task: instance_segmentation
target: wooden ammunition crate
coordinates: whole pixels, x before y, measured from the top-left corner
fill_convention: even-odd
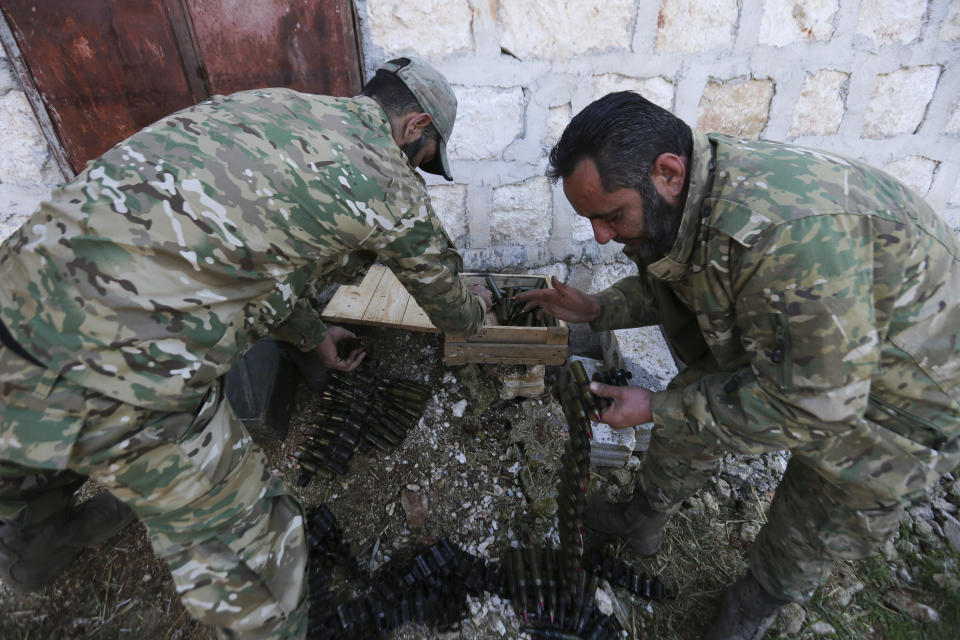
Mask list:
[[[468,337],[445,335],[444,360],[446,364],[483,363],[502,364],[562,364],[567,358],[569,329],[563,321],[557,321],[557,326],[503,326],[498,323],[495,313],[491,310],[487,314],[482,327],[476,335]],[[389,269],[381,265],[374,265],[358,286],[340,286],[324,310],[321,317],[326,321],[392,327],[416,331],[439,332],[416,302],[408,293]],[[549,278],[537,275],[490,274],[502,291],[510,287],[550,285]],[[466,284],[486,284],[486,274],[466,273],[460,275]]]

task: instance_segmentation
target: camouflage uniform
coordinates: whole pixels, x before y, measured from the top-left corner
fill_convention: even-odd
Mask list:
[[[669,255],[648,265],[627,251],[641,269],[638,276],[627,278],[600,293],[601,315],[592,325],[596,330],[662,324],[669,343],[688,368],[652,399],[655,430],[640,476],[640,488],[657,511],[673,512],[709,478],[723,452],[750,454],[787,449],[793,454],[772,504],[768,522],[751,551],[752,572],[771,594],[801,601],[828,575],[834,560],[863,558],[895,531],[905,505],[923,496],[925,488],[960,463],[960,248],[955,234],[920,198],[885,173],[835,155],[784,144],[739,140],[695,131],[689,190],[677,239]]]
[[[481,325],[485,306],[456,277],[462,265],[430,204],[423,181],[395,143],[385,113],[372,98],[331,98],[272,88],[220,96],[167,117],[118,144],[51,196],[0,248],[2,322],[35,363],[0,347],[0,519],[41,521],[64,505],[84,476],[94,477],[131,506],[147,527],[155,553],[167,560],[184,603],[197,618],[248,637],[299,637],[305,632],[305,544],[300,507],[268,470],[265,459],[223,399],[220,378],[256,341],[268,334],[308,349],[320,344],[326,331],[311,293],[356,275],[377,259],[390,267],[439,329],[470,335]]]

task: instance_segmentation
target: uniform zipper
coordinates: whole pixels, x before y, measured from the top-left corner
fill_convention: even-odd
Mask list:
[[[927,431],[932,438],[933,442],[931,444],[923,443],[924,445],[934,449],[939,449],[945,442],[945,440],[936,426],[926,420],[908,412],[903,410],[887,401],[882,399],[875,394],[871,393],[868,400],[885,413],[903,425],[912,432],[917,428]],[[909,437],[914,434],[902,433],[898,432],[905,437]],[[913,441],[917,438],[909,438]]]

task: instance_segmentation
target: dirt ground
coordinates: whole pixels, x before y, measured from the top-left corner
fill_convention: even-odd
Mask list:
[[[486,366],[444,367],[441,336],[356,326],[369,342],[372,368],[382,377],[414,380],[434,390],[420,421],[390,455],[375,449],[354,456],[347,474],[299,485],[300,471],[292,456],[305,431],[317,421],[318,398],[302,383],[298,389],[296,407],[286,438],[258,437],[276,473],[285,480],[307,511],[326,503],[338,520],[360,568],[371,572],[392,558],[406,561],[419,545],[430,545],[443,535],[471,553],[495,560],[516,544],[558,544],[554,501],[560,457],[567,434],[561,408],[549,391],[555,368],[547,367],[546,390],[536,398],[499,399],[495,371]],[[190,619],[177,599],[167,568],[153,557],[143,527],[137,524],[101,547],[86,551],[55,583],[38,593],[20,597],[0,586],[0,639],[133,638],[148,640],[205,640],[215,638],[210,629]],[[681,594],[675,601],[647,602],[605,585],[598,599],[617,617],[628,638],[699,638],[714,614],[721,591],[745,569],[743,555],[762,524],[775,482],[755,459],[759,482],[746,482],[736,491],[708,489],[691,499],[667,527],[663,550],[652,559],[620,558],[661,577]],[[884,632],[902,618],[879,600],[886,589],[903,587],[903,561],[885,563],[879,556],[861,567],[843,565],[822,591],[825,596],[799,610],[800,624],[788,637],[817,638],[823,619],[851,632],[829,637],[902,637]],[[521,622],[507,602],[492,596],[469,601],[469,611],[459,631],[441,635],[432,629],[407,625],[389,637],[401,640],[433,638],[477,640],[519,638]],[[625,499],[631,487],[629,469],[593,470],[590,490]],[[357,596],[366,585],[344,576],[335,576],[332,588],[339,602]],[[867,586],[851,606],[850,599],[831,601],[828,597],[857,575]],[[960,620],[960,601],[955,584],[939,591],[940,603],[954,607],[953,618]],[[938,550],[937,571],[955,572],[959,555]],[[917,571],[911,588],[919,599],[926,587]],[[845,618],[852,610],[865,632]],[[876,595],[878,604],[866,600],[865,594]]]
[[[390,455],[375,449],[356,454],[348,474],[327,479],[316,477],[306,486],[299,486],[300,469],[291,457],[305,430],[314,422],[318,399],[305,384],[298,387],[296,408],[286,439],[259,438],[276,473],[283,478],[307,510],[326,503],[339,521],[359,563],[371,571],[392,557],[403,559],[419,545],[429,545],[444,535],[471,553],[494,558],[514,541],[537,542],[556,535],[552,514],[553,473],[563,448],[564,426],[558,405],[551,405],[548,392],[538,399],[498,400],[492,381],[478,366],[443,367],[441,336],[356,326],[357,333],[368,337],[373,370],[383,377],[414,380],[435,390],[419,423]],[[153,557],[143,526],[137,523],[108,543],[85,552],[55,583],[38,593],[20,596],[0,586],[0,638],[125,638],[197,640],[215,637],[208,628],[191,620],[178,601],[166,566]],[[476,615],[459,636],[466,638],[501,638],[500,628],[519,627],[503,615],[505,604],[473,603]],[[422,526],[410,527],[403,503],[423,505],[427,514]],[[357,594],[353,584],[334,584],[336,595],[345,599]],[[429,629],[402,629],[395,637],[430,637]],[[535,499],[527,500],[519,478],[521,466],[528,468],[523,474]],[[538,517],[535,510],[544,509],[549,517]]]

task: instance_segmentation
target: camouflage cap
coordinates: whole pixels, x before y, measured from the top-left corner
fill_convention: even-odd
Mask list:
[[[410,61],[406,64],[386,62],[377,69],[393,73],[406,85],[426,113],[430,114],[432,121],[440,136],[437,153],[431,161],[420,166],[426,171],[441,176],[452,181],[446,150],[446,144],[449,140],[455,122],[457,107],[456,97],[451,87],[442,74],[430,65],[416,58],[406,58]]]

